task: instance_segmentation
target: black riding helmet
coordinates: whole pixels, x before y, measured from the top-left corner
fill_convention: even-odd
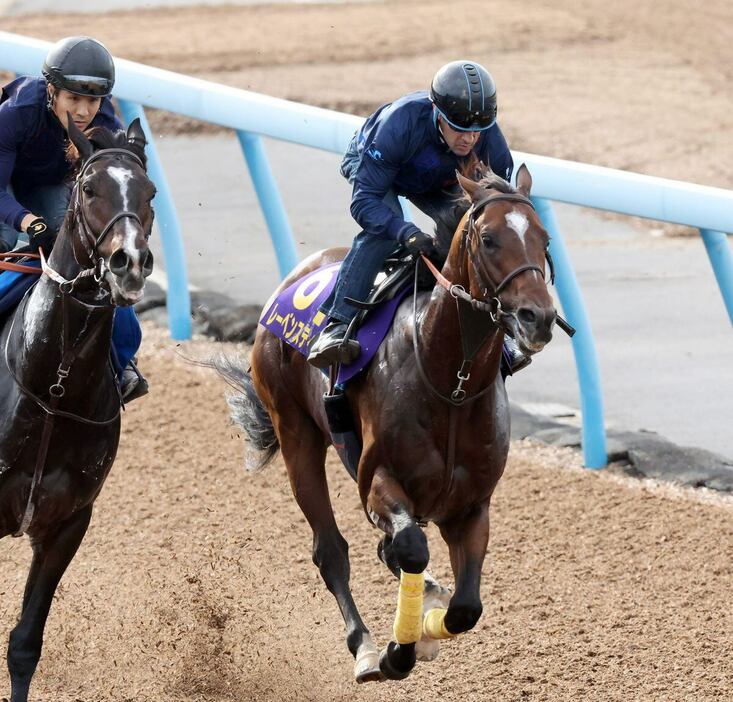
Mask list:
[[[462,131],[478,131],[486,129],[495,122],[497,113],[496,90],[495,84],[490,74],[480,64],[470,61],[454,61],[441,67],[433,78],[430,89],[430,99],[444,119],[455,129]]]
[[[66,37],[56,43],[49,51],[44,62],[42,72],[47,81],[56,88],[66,90],[74,94],[91,97],[103,97],[111,94],[115,79],[115,69],[111,54],[101,43],[92,38],[84,36]]]

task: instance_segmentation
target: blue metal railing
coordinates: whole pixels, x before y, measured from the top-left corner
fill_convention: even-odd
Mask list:
[[[157,192],[153,202],[159,227],[165,262],[169,270],[175,271],[174,275],[168,277],[167,310],[171,335],[177,341],[191,338],[191,310],[185,252],[182,243],[181,229],[173,200],[164,170],[160,161],[144,111],[139,104],[127,100],[117,99],[124,121],[129,125],[135,118],[139,118],[145,133],[149,140],[146,150],[149,174],[156,186]]]
[[[560,201],[699,228],[730,319],[733,324],[733,256],[724,232],[733,232],[733,192],[724,190],[517,152],[512,152],[516,163],[525,162],[532,172],[534,183],[533,198],[545,226],[552,233],[552,252],[556,261],[558,294],[565,315],[578,330],[573,345],[580,386],[585,465],[598,468],[606,463],[606,454],[601,383],[591,329],[577,281],[549,200]],[[245,91],[115,58],[117,77],[115,89],[125,120],[144,115],[141,105],[159,108],[236,130],[272,240],[281,274],[287,272],[297,260],[290,227],[259,136],[266,136],[342,154],[362,118]],[[168,301],[171,332],[174,338],[187,338],[190,333],[188,288],[185,255],[173,204],[150,136],[149,156],[151,173],[159,189],[156,202],[169,284]],[[26,74],[37,74],[50,43],[0,31],[0,69]]]

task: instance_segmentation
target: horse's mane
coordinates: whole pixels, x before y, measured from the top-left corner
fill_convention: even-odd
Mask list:
[[[485,188],[495,190],[504,193],[515,193],[516,189],[508,182],[492,171],[489,165],[483,163],[473,150],[464,160],[460,166],[461,175],[477,182]]]
[[[96,126],[84,132],[85,135],[93,145],[95,151],[110,148],[118,148],[126,150],[138,157],[142,162],[145,168],[147,164],[147,161],[144,149],[144,144],[134,141],[129,140],[125,131],[121,130],[112,131],[105,127],[101,126]],[[77,148],[70,141],[67,151],[67,158],[69,162],[73,164],[75,172],[80,167],[80,159]]]

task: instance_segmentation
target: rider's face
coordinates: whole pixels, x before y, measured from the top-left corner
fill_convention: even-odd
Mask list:
[[[461,131],[455,130],[440,116],[438,116],[438,122],[444,139],[449,149],[455,154],[459,156],[467,156],[471,151],[478,141],[481,133],[480,131]]]
[[[81,130],[86,129],[97,113],[101,104],[101,98],[77,95],[68,91],[54,88],[49,85],[49,94],[54,96],[53,105],[52,109],[65,129],[68,129],[67,112],[71,114],[71,117],[76,126]]]

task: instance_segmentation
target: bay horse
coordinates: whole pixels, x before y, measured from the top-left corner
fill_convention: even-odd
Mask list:
[[[234,361],[219,361],[219,371],[243,393],[229,398],[234,420],[242,426],[264,465],[281,450],[294,496],[313,531],[313,561],[338,604],[346,626],[346,644],[354,657],[356,682],[406,678],[418,657],[430,661],[437,653],[438,641],[472,629],[481,615],[480,580],[489,538],[489,508],[492,494],[504,470],[509,448],[510,421],[507,397],[500,371],[503,336],[508,331],[526,354],[538,353],[551,338],[556,314],[545,280],[545,262],[553,267],[547,251],[549,239],[530,201],[531,175],[525,165],[518,170],[516,189],[483,166],[476,172],[456,175],[471,205],[455,231],[446,260],[431,291],[419,292],[400,303],[391,329],[365,372],[347,383],[345,390],[362,447],[356,478],[363,507],[370,521],[384,533],[377,550],[380,558],[400,581],[393,639],[380,654],[361,617],[350,591],[348,545],[335,523],[325,472],[326,451],[331,439],[323,398],[329,380],[299,353],[259,325],[247,372]],[[433,521],[448,545],[456,587],[452,595],[426,572],[430,555],[422,526]],[[346,249],[329,249],[313,255],[292,271],[278,289],[283,290],[308,273],[324,265],[344,260]]]
[[[151,201],[156,189],[145,172],[145,137],[138,119],[124,133],[95,128],[83,135],[69,118],[69,136],[80,157],[78,173],[71,193],[70,206],[47,263],[41,252],[44,274],[3,324],[0,335],[0,536],[29,534],[33,555],[18,623],[10,633],[7,660],[11,681],[11,702],[25,702],[41,652],[44,627],[58,583],[75,554],[87,530],[95,501],[113,464],[119,442],[121,400],[109,356],[115,307],[131,305],[141,300],[145,279],[152,271],[153,259],[147,244],[153,220]]]

